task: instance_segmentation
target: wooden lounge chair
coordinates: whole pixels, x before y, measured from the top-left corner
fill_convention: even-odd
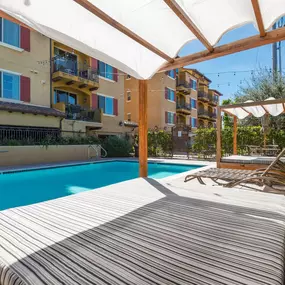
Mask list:
[[[184,182],[187,182],[197,178],[200,183],[205,185],[203,178],[208,178],[212,180],[219,185],[231,188],[239,185],[244,186],[249,188],[253,188],[252,183],[261,186],[267,186],[268,192],[278,192],[276,193],[285,192],[285,188],[284,188],[283,192],[280,187],[285,187],[285,164],[280,159],[285,153],[285,147],[272,163],[266,168],[255,170],[243,170],[219,168],[211,168],[207,170],[197,172],[186,176]],[[261,190],[255,188],[255,190]],[[279,186],[279,188],[274,187]]]

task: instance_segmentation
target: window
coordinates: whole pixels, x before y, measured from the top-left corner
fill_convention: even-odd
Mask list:
[[[0,72],[0,97],[8,99],[20,100],[20,76],[6,72]]]
[[[197,101],[196,100],[191,98],[191,108],[196,109],[197,107]]]
[[[105,78],[109,78],[107,79],[113,80],[113,67],[103,62],[99,61],[99,72],[100,76],[104,77]]]
[[[76,105],[77,103],[77,96],[78,95],[74,94],[64,91],[58,90],[54,90],[54,103],[58,103],[61,102],[66,104]]]
[[[195,118],[191,118],[191,126],[194,128],[198,127],[197,126],[197,119]]]
[[[176,70],[169,70],[167,73],[168,76],[174,79],[175,79],[176,75]]]
[[[174,124],[175,122],[175,113],[169,112],[167,112],[167,123],[170,124]]]
[[[197,81],[192,79],[191,80],[191,87],[193,90],[197,90]]]
[[[106,114],[111,115],[115,115],[114,110],[114,98],[110,97],[106,97],[101,95],[98,95],[98,107],[103,110],[103,113]]]
[[[165,98],[171,101],[175,101],[175,91],[171,89],[167,88],[165,90]]]
[[[131,101],[131,91],[127,91],[127,101]]]
[[[131,121],[131,113],[128,113],[127,116],[127,120],[130,121]]]
[[[8,20],[1,18],[0,19],[0,42],[4,42],[5,43],[16,47],[20,47],[20,26],[17,24]]]

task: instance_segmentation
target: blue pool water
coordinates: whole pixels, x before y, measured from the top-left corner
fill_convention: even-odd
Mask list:
[[[58,168],[54,168],[42,170],[19,172],[8,174],[0,175],[0,210],[20,206],[32,204],[78,193],[91,190],[96,188],[131,179],[137,178],[139,166],[138,162],[126,162],[114,161],[112,162],[107,162]],[[149,163],[148,168],[150,178],[162,178],[201,167],[201,166],[154,163]]]

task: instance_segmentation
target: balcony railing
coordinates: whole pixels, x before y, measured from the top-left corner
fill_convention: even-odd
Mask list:
[[[101,123],[101,110],[99,109],[94,109],[94,110],[87,108],[85,108],[79,105],[75,105],[69,104],[65,106],[66,118],[66,119],[73,120],[77,120],[84,121]]]
[[[217,105],[218,104],[218,100],[214,98],[214,96],[209,95],[209,101],[214,104]]]
[[[208,114],[211,119],[216,119],[217,118],[217,114],[212,112],[208,112],[210,113]]]
[[[206,110],[198,110],[198,116],[210,117],[209,116],[209,112]]]
[[[178,109],[182,109],[191,111],[191,105],[190,104],[182,103],[177,103],[176,108]]]
[[[80,78],[89,80],[95,82],[99,82],[98,70],[91,67],[85,64],[80,64],[76,61],[61,57],[55,57],[54,59],[53,66],[52,64],[53,68],[52,73],[59,71],[66,73],[70,75],[78,76]]]
[[[199,99],[203,99],[208,101],[209,100],[209,96],[208,93],[207,93],[203,91],[199,91],[198,93],[198,97]]]
[[[191,88],[190,82],[188,82],[185,80],[184,80],[177,78],[176,81],[176,86],[179,87],[181,86],[182,87],[189,89]]]

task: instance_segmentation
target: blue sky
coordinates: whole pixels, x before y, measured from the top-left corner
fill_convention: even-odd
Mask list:
[[[239,71],[254,70],[260,67],[265,67],[272,68],[272,45],[268,45],[257,48],[231,55],[188,66],[191,68],[195,68],[206,75],[210,79],[212,80],[210,87],[218,90],[224,95],[223,99],[231,98],[238,89],[241,84],[245,85],[247,84],[243,81],[251,78],[251,72],[235,73],[229,73],[221,74],[224,72],[233,71],[231,72]],[[224,35],[218,45],[229,43],[230,42],[257,34],[257,30],[250,24],[231,31]],[[179,54],[181,57],[191,53],[200,51],[206,49],[197,41],[192,41],[181,50]],[[282,43],[283,69],[285,66],[285,42]],[[222,73],[218,75],[219,71]]]

